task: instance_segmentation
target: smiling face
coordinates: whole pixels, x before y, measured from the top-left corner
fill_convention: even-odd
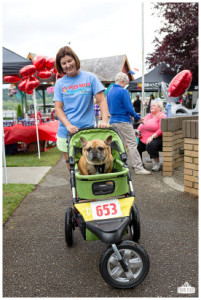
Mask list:
[[[151,107],[150,110],[153,115],[155,115],[159,113],[160,112],[160,108],[157,103],[151,103]]]
[[[64,73],[68,75],[70,77],[74,77],[78,75],[79,74],[79,70],[77,70],[76,62],[75,62],[74,58],[69,55],[65,55],[65,56],[61,58],[60,63],[60,64],[62,68]]]

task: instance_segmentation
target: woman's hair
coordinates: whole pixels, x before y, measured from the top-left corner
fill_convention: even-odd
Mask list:
[[[120,72],[116,75],[115,82],[116,84],[120,84],[123,80],[127,85],[129,81],[129,80],[128,76],[126,76],[128,75],[122,72]]]
[[[62,74],[63,72],[63,70],[60,63],[61,58],[65,57],[67,55],[72,57],[75,61],[77,70],[81,69],[80,68],[80,61],[78,57],[74,51],[68,46],[67,46],[60,48],[60,49],[57,54],[56,57],[56,68],[58,72],[58,73]]]
[[[155,103],[157,104],[161,112],[162,110],[163,112],[164,106],[163,105],[163,101],[159,98],[157,98],[151,101],[151,105]]]

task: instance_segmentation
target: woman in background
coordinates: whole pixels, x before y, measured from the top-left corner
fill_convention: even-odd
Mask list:
[[[166,114],[162,111],[163,109],[163,104],[162,100],[158,99],[151,101],[151,113],[146,115],[144,118],[143,124],[140,124],[136,130],[140,131],[141,137],[138,146],[138,151],[142,159],[142,152],[146,151],[150,154],[150,159],[153,159],[153,166],[152,171],[159,171],[161,167],[160,165],[159,158],[159,151],[162,151],[162,141],[161,120],[162,118],[166,118]]]
[[[153,94],[150,94],[150,97],[148,105],[146,111],[148,113],[150,113],[150,109],[152,101],[153,100],[155,99]]]

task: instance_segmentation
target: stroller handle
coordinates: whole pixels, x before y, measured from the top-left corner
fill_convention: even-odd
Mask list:
[[[75,134],[80,131],[85,130],[98,128],[94,126],[90,126],[92,127],[79,128],[77,132],[72,134],[68,131],[67,136],[67,140],[68,146],[70,141],[70,140],[74,134]]]

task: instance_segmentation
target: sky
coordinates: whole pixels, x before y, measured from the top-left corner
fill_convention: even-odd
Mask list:
[[[142,1],[126,0],[57,0],[53,1],[41,0],[3,0],[2,5],[3,26],[2,35],[2,45],[22,56],[26,58],[29,52],[50,57],[55,57],[59,49],[69,43],[80,59],[95,58],[126,54],[130,65],[131,69],[136,68],[140,71],[135,73],[135,78],[140,77],[142,69]],[[144,56],[153,51],[154,47],[152,43],[155,36],[155,31],[158,27],[160,23],[156,15],[152,17],[153,9],[153,5],[149,1],[145,1],[144,6]],[[147,69],[145,66],[145,74]]]

